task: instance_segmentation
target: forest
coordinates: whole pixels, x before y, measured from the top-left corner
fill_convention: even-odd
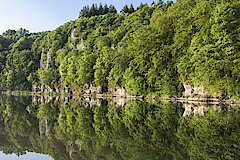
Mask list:
[[[129,95],[172,97],[182,94],[185,85],[204,88],[204,92],[211,96],[230,98],[240,98],[240,20],[240,0],[177,0],[173,2],[164,2],[160,0],[156,3],[149,4],[142,4],[136,8],[125,5],[119,13],[113,5],[94,4],[82,8],[77,19],[66,23],[52,31],[47,31],[36,33],[31,33],[25,29],[13,30],[9,29],[0,36],[0,90],[31,90],[35,88],[39,90],[58,91],[64,88],[80,93],[91,86],[101,87],[103,91],[107,91],[111,88],[124,88]]]

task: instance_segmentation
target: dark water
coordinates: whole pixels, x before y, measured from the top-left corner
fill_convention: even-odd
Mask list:
[[[136,100],[129,101],[124,105],[118,101],[119,106],[113,101],[109,101],[97,100],[99,101],[88,100],[90,104],[84,100],[72,101],[65,101],[57,99],[40,100],[32,102],[32,97],[23,98],[17,97],[0,97],[0,151],[0,159],[37,159],[46,160],[50,159],[61,160],[89,160],[93,159],[100,160],[182,160],[194,159],[192,160],[240,159],[240,106],[213,106],[203,104],[199,105],[182,104],[171,102],[163,102]]]

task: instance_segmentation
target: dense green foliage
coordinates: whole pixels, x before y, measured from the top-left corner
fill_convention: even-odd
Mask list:
[[[113,5],[110,5],[109,8],[107,4],[104,5],[104,7],[101,3],[98,8],[97,4],[92,4],[92,6],[91,7],[87,6],[84,6],[82,10],[80,11],[79,18],[84,17],[88,17],[88,18],[92,16],[103,15],[110,13],[117,13],[117,11]]]
[[[45,85],[53,89],[67,87],[80,91],[86,86],[91,85],[105,87],[124,87],[130,95],[149,95],[174,96],[183,91],[183,84],[189,84],[193,86],[203,86],[210,94],[221,95],[231,98],[240,96],[239,54],[240,50],[240,2],[236,0],[178,0],[173,3],[160,1],[156,4],[154,3],[150,6],[142,3],[136,10],[131,6],[124,6],[120,13],[116,13],[114,6],[93,5],[84,7],[81,11],[78,19],[67,23],[50,32],[45,32],[37,34],[30,34],[23,30],[15,31],[9,30],[0,37],[0,74],[1,80],[0,84],[3,89],[30,89],[32,83],[38,86]]]
[[[160,159],[166,160],[179,159],[191,159],[212,160],[239,159],[240,140],[239,142],[240,130],[239,128],[240,118],[239,114],[240,110],[240,106],[217,108],[209,107],[209,111],[205,112],[205,116],[196,116],[182,117],[184,109],[176,104],[168,102],[158,102],[132,101],[128,103],[123,107],[112,105],[107,105],[104,100],[100,106],[94,105],[90,107],[88,103],[81,101],[76,102],[72,101],[65,103],[58,103],[54,100],[44,104],[31,103],[31,98],[27,99],[10,99],[6,97],[0,97],[0,127],[1,131],[0,148],[5,153],[14,153],[19,155],[24,154],[26,150],[50,155],[57,160],[62,160],[71,159],[75,160],[86,159],[113,159],[128,160],[151,159],[149,160]]]
[[[30,34],[28,33],[30,32],[24,29],[20,29],[17,31],[13,30],[9,30],[3,33],[3,36],[0,36],[0,85],[1,89],[22,90],[24,90],[31,89],[32,85],[30,81],[28,81],[28,77],[33,74],[38,70],[39,66],[39,58],[37,53],[32,50],[33,43],[35,42],[36,38],[40,36],[40,32],[39,34],[34,33]]]

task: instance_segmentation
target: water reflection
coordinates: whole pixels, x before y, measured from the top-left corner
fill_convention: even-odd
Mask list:
[[[183,108],[185,109],[183,114],[184,118],[186,116],[196,115],[200,116],[204,116],[204,114],[208,109],[209,104],[205,103],[196,103],[198,104],[190,103],[183,103]],[[213,107],[213,105],[210,105],[210,107]]]
[[[27,152],[23,155],[20,156],[15,154],[5,154],[2,152],[0,152],[0,159],[3,160],[52,160],[52,158],[47,155],[45,155],[37,153]]]
[[[107,101],[100,99],[80,98],[74,99],[70,97],[29,97],[25,98],[15,97],[0,97],[0,148],[5,153],[14,153],[18,155],[22,155],[27,151],[45,154],[49,155],[57,160],[80,159],[132,159],[136,160],[143,159],[167,159],[165,160],[177,159],[240,159],[240,155],[239,151],[240,147],[239,141],[240,131],[239,127],[240,121],[240,107],[236,106],[232,107],[228,106],[214,106],[206,104],[186,104],[171,102],[143,101],[144,100],[117,100],[112,99]]]

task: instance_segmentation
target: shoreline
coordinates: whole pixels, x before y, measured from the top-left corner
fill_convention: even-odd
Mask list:
[[[57,96],[72,97],[77,98],[77,99],[81,97],[85,98],[102,99],[112,99],[117,98],[121,99],[140,100],[146,100],[165,101],[175,101],[183,103],[193,103],[197,104],[197,103],[218,105],[225,104],[240,104],[240,101],[239,101],[235,99],[226,99],[228,100],[223,99],[208,97],[205,98],[201,97],[170,97],[150,96],[125,96],[106,94],[68,94],[64,92],[63,93],[51,92],[40,92],[20,91],[1,91],[0,93],[5,95],[14,96],[44,96],[59,97]]]

